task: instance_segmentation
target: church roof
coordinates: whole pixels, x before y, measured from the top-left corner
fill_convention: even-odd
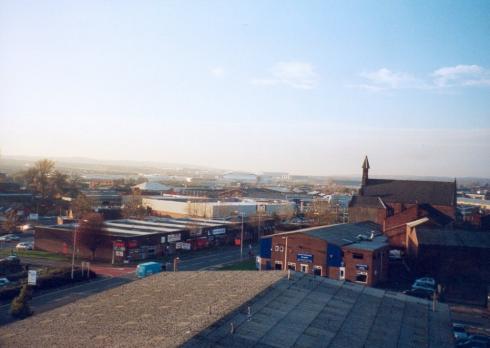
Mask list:
[[[456,186],[454,182],[428,181],[404,180],[376,179],[368,179],[367,185],[363,186],[363,196],[368,197],[380,197],[384,202],[391,203],[412,203],[453,206],[455,202]]]

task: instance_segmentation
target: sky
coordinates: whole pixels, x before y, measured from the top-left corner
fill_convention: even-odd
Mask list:
[[[284,1],[10,1],[0,0],[0,152],[5,156],[78,157],[182,163],[245,171],[285,171],[296,174],[323,175],[360,174],[362,159],[368,154],[373,174],[445,176],[490,176],[490,1]]]

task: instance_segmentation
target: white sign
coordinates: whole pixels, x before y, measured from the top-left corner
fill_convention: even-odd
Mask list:
[[[184,250],[191,250],[191,244],[189,243],[182,242],[181,244],[181,248]]]
[[[124,256],[124,252],[122,251],[116,251],[115,254],[115,256],[122,257]]]
[[[161,242],[163,245],[166,241],[166,238],[167,237],[163,236],[161,238]]]
[[[33,270],[29,270],[28,273],[28,285],[36,285],[37,281],[37,271]]]
[[[167,239],[169,243],[172,242],[176,242],[181,240],[181,234],[179,233],[175,234],[171,234],[167,235]]]
[[[175,248],[178,249],[182,249],[182,242],[178,242],[175,244]]]
[[[217,235],[224,234],[226,233],[226,229],[224,228],[219,228],[217,229],[213,229],[212,232],[213,235]]]

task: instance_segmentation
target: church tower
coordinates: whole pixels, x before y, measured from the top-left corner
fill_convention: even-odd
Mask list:
[[[364,186],[367,186],[368,180],[368,172],[370,168],[368,157],[366,156],[362,165],[363,172],[362,175],[362,180],[360,194],[362,195]]]

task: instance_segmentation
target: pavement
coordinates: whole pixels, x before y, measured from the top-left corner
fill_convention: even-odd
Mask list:
[[[96,279],[82,284],[69,285],[60,289],[48,290],[35,294],[30,302],[31,307],[36,314],[44,312],[67,304],[89,296],[136,280],[135,271],[136,265],[120,266],[114,266],[106,264],[92,264],[91,269],[100,277]],[[233,246],[223,246],[223,247],[191,252],[179,256],[180,260],[178,267],[178,271],[196,271],[217,269],[224,265],[238,261],[240,261],[240,248]],[[38,259],[30,259],[22,258],[23,262],[40,265],[61,266],[66,266],[70,264],[63,261],[57,261]],[[0,305],[0,325],[4,325],[13,321],[8,312],[11,304]],[[244,248],[244,258],[248,257],[248,248]],[[254,255],[258,250],[258,245],[253,248]]]

